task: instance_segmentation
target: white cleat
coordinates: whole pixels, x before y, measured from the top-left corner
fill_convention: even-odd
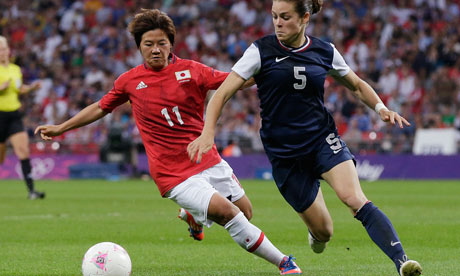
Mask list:
[[[420,264],[416,261],[412,260],[407,260],[401,265],[400,270],[400,275],[403,276],[418,276],[422,274],[422,268]]]
[[[314,237],[313,236],[309,230],[308,237],[309,243],[311,248],[313,251],[314,252],[318,254],[323,252],[325,250],[327,242],[323,242],[319,241]]]

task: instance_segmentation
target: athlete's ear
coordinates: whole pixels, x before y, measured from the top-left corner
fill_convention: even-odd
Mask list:
[[[310,13],[308,12],[307,11],[303,17],[302,22],[303,24],[307,24],[308,25],[310,17]]]

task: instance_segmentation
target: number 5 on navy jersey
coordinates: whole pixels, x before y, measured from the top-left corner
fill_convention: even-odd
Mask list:
[[[333,150],[333,153],[336,154],[342,150],[342,145],[339,138],[337,137],[336,137],[335,133],[331,133],[326,137],[326,141],[330,146],[331,150]]]
[[[306,75],[301,74],[301,72],[305,72],[306,70],[306,68],[301,66],[294,66],[294,76],[298,81],[299,79],[300,83],[294,83],[294,85],[293,85],[296,90],[303,90],[306,86],[307,82],[307,78]]]

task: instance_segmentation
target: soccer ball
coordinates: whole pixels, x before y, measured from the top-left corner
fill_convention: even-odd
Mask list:
[[[101,242],[88,249],[83,258],[82,265],[82,270],[83,276],[94,276],[98,275],[107,276],[130,276],[132,266],[130,258],[126,250],[119,245],[111,242]]]

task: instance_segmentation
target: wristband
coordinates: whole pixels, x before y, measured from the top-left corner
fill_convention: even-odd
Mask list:
[[[376,113],[380,115],[380,111],[383,109],[389,110],[388,109],[382,102],[380,102],[376,104],[374,109]]]

